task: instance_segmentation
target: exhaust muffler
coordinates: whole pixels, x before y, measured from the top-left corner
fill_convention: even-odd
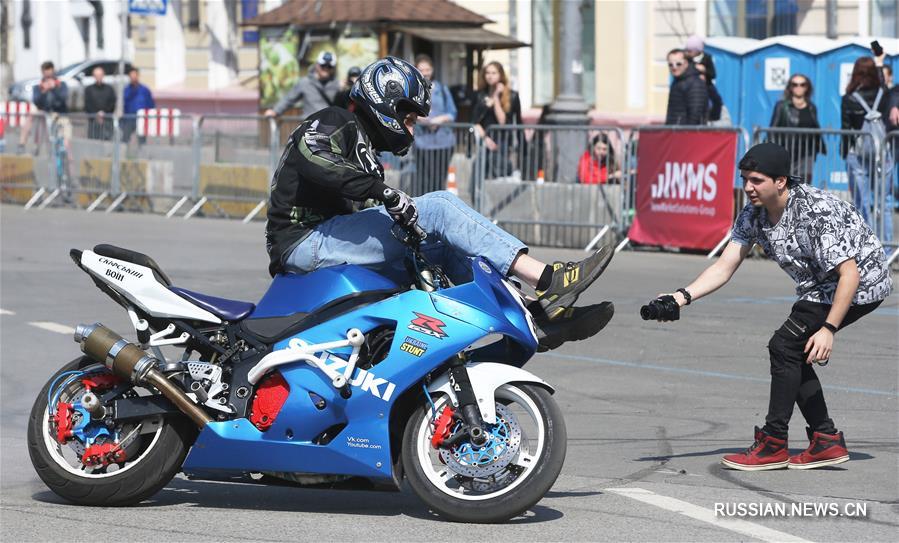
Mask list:
[[[201,428],[212,421],[211,417],[196,404],[179,388],[157,369],[158,360],[100,323],[90,325],[78,324],[74,336],[75,342],[80,344],[83,353],[106,366],[115,374],[138,385],[152,385]]]

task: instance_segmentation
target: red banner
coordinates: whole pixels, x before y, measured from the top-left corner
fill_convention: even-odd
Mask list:
[[[636,188],[636,216],[628,234],[632,241],[642,244],[694,249],[711,249],[724,238],[732,225],[734,175],[737,134],[733,132],[705,132],[663,131],[641,132],[639,139]]]

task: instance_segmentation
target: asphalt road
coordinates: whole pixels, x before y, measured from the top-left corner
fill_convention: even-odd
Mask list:
[[[2,251],[0,291],[0,491],[0,541],[159,541],[437,540],[828,541],[895,541],[899,519],[899,374],[897,368],[899,297],[893,296],[877,311],[837,336],[831,364],[819,371],[833,418],[845,433],[852,461],[829,469],[748,473],[722,470],[718,462],[722,454],[743,450],[752,443],[752,425],[763,423],[768,391],[767,337],[784,321],[794,296],[790,279],[769,261],[746,261],[729,286],[690,307],[680,322],[665,325],[639,320],[638,306],[655,295],[687,283],[709,262],[700,256],[622,252],[582,301],[613,300],[619,313],[599,336],[534,358],[526,367],[554,385],[567,422],[569,441],[565,467],[554,488],[533,510],[505,525],[471,527],[435,519],[413,494],[309,490],[189,481],[179,476],[151,500],[132,508],[82,508],[65,503],[42,484],[31,467],[25,444],[26,420],[36,394],[51,373],[79,353],[67,330],[78,323],[100,321],[123,332],[129,329],[128,317],[71,264],[67,250],[109,242],[152,255],[177,285],[223,297],[257,300],[268,284],[262,225],[207,219],[184,220],[128,214],[103,215],[70,210],[24,210],[4,205],[0,210]],[[866,509],[865,516],[792,516],[726,517],[713,514],[721,504],[787,504],[787,509],[834,503],[840,512],[855,513],[855,504]],[[794,452],[807,446],[803,422],[797,410],[790,436]],[[548,260],[581,258],[578,251],[536,250],[532,254]]]

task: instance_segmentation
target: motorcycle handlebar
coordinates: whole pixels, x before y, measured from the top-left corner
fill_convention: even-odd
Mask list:
[[[417,224],[412,225],[410,229],[408,225],[398,222],[395,223],[405,232],[409,235],[409,242],[414,241],[416,245],[426,239],[427,233]],[[384,191],[384,203],[387,208],[399,204],[400,196],[398,192],[389,188]]]

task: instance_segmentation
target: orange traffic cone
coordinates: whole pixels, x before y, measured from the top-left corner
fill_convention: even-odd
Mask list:
[[[539,183],[543,183],[545,182],[544,171],[543,169],[538,169],[536,182]]]
[[[456,169],[454,166],[450,165],[447,172],[446,187],[446,191],[458,196],[458,191],[456,179]]]

